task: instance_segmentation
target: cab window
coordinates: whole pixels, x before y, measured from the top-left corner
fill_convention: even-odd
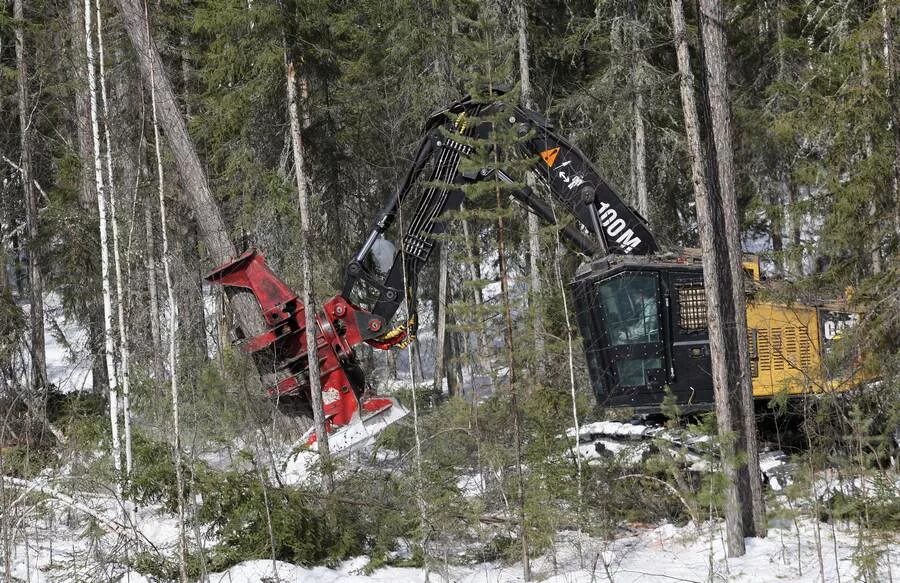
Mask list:
[[[660,339],[660,321],[658,305],[658,278],[656,274],[627,272],[598,284],[599,297],[604,316],[610,345],[615,346],[650,343],[658,343]]]

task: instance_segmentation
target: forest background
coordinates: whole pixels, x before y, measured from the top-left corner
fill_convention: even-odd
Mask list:
[[[194,188],[174,169],[178,161],[156,125],[157,106],[124,25],[122,3],[6,0],[0,20],[0,221],[2,246],[0,372],[5,409],[0,474],[29,478],[77,453],[73,479],[119,485],[127,499],[171,505],[189,524],[217,524],[223,542],[206,558],[198,535],[182,530],[180,560],[157,568],[182,576],[258,554],[309,563],[365,551],[383,561],[402,539],[417,541],[409,561],[427,564],[436,550],[506,507],[510,538],[481,547],[481,555],[522,558],[546,548],[561,523],[610,532],[621,521],[715,513],[721,484],[676,484],[681,499],[663,485],[624,505],[628,487],[610,476],[628,472],[553,462],[574,404],[581,420],[599,417],[565,310],[565,284],[579,260],[562,252],[554,227],[540,227],[516,206],[477,200],[456,217],[440,258],[423,273],[420,297],[427,326],[445,320],[442,343],[425,331],[416,349],[391,355],[361,355],[379,384],[406,377],[401,398],[420,407],[415,423],[388,433],[383,447],[416,452],[415,471],[383,482],[378,493],[362,471],[345,476],[321,499],[260,477],[266,470],[258,453],[299,435],[305,427],[274,412],[250,364],[231,347],[234,314],[224,294],[203,285],[203,275],[221,261],[199,230]],[[668,2],[413,2],[162,0],[142,6],[230,238],[238,251],[256,245],[286,282],[301,290],[303,253],[312,257],[309,293],[327,299],[342,285],[343,267],[370,227],[369,220],[405,172],[427,115],[487,83],[507,86],[576,143],[649,223],[664,248],[699,245],[671,19]],[[884,390],[826,408],[814,421],[806,459],[811,473],[836,463],[827,429],[836,422],[868,450],[836,456],[859,471],[878,468],[897,422],[900,210],[900,140],[895,1],[726,1],[725,6],[737,190],[745,248],[761,255],[770,278],[787,280],[786,302],[847,293],[867,315],[855,338]],[[503,393],[477,406],[460,396],[481,376],[493,383],[514,365],[520,371],[521,400],[511,409]],[[503,306],[495,293],[502,256],[513,281],[520,336],[514,355],[503,350]],[[89,371],[76,385],[46,369],[44,329],[68,354],[86,354]],[[451,476],[461,468],[473,469],[494,484],[476,507],[461,498]],[[125,438],[134,440],[121,455],[108,416],[107,395],[127,391]],[[255,452],[218,468],[202,455],[222,448]],[[170,387],[180,396],[182,434],[172,448]],[[685,5],[691,55],[697,52],[697,6]],[[522,453],[505,430],[521,417],[527,439]],[[309,233],[302,233],[297,188],[309,195]],[[293,141],[288,103],[297,105],[301,148]],[[504,216],[506,252],[498,254],[496,217]],[[298,543],[298,532],[319,532],[317,546]],[[13,521],[3,521],[8,570]],[[187,491],[207,493],[206,504],[185,503]],[[379,502],[375,507],[351,503],[362,491]],[[603,474],[602,487],[585,487],[590,471]],[[259,528],[239,528],[249,511]],[[85,10],[95,16],[87,43]]]

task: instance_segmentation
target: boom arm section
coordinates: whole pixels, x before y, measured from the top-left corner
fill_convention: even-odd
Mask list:
[[[471,138],[487,138],[490,134],[497,119],[513,125],[520,139],[515,154],[523,158],[537,160],[531,170],[577,221],[581,227],[566,225],[561,235],[588,257],[615,254],[648,255],[659,248],[643,217],[627,205],[599,173],[581,151],[554,131],[552,125],[536,112],[499,101],[484,103],[466,97],[430,117],[410,171],[376,218],[365,242],[348,265],[342,295],[350,299],[359,286],[364,285],[378,294],[371,313],[390,321],[404,300],[408,300],[411,317],[408,328],[415,331],[415,300],[418,274],[427,261],[436,243],[434,237],[445,231],[444,213],[460,209],[465,199],[463,185],[494,176],[512,184],[514,179],[501,171],[488,168],[468,173],[459,171],[461,158],[472,155]],[[366,257],[396,220],[403,239],[390,267],[381,272],[366,267]],[[511,192],[517,200],[546,221],[556,223],[556,218],[551,208],[527,186]],[[416,210],[408,216],[402,216],[402,205],[408,196],[419,195]],[[417,180],[428,165],[432,168],[427,181]]]

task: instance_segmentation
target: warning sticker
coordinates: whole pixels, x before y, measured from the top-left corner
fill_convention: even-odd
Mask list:
[[[559,146],[551,149],[545,150],[540,153],[541,157],[547,165],[548,167],[552,167],[556,159],[560,149]]]

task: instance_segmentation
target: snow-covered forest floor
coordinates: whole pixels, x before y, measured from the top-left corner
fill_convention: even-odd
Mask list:
[[[835,526],[805,519],[797,521],[772,521],[767,539],[748,539],[746,556],[729,559],[725,558],[723,524],[715,520],[699,526],[633,525],[611,540],[602,540],[571,531],[558,532],[552,550],[531,563],[535,578],[546,583],[637,583],[674,581],[695,582],[858,581],[861,533],[852,525]],[[157,580],[124,566],[137,550],[169,560],[176,554],[177,528],[175,517],[152,507],[138,510],[135,529],[127,535],[100,534],[81,513],[52,500],[29,514],[12,551],[14,580],[35,583],[66,581],[101,581],[147,583]],[[435,562],[424,568],[384,567],[368,571],[369,557],[361,556],[333,566],[306,567],[264,559],[247,560],[219,573],[209,573],[206,580],[215,583],[273,583],[277,581],[310,583],[399,582],[444,581],[462,583],[493,583],[522,581],[521,564],[503,565],[495,562],[459,565],[449,553],[447,563]],[[878,544],[889,559],[878,564],[879,581],[891,581],[900,568],[900,557],[895,540],[887,539]],[[82,502],[111,521],[120,521],[122,512],[112,497],[86,497]]]

